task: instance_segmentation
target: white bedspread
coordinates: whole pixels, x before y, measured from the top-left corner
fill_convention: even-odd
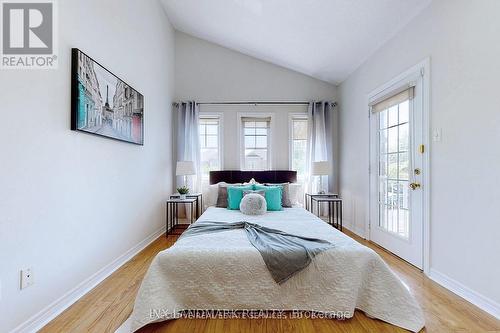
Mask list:
[[[234,309],[298,310],[347,313],[350,318],[356,309],[360,309],[368,315],[415,332],[424,326],[424,317],[418,304],[400,280],[374,251],[362,245],[323,222],[302,208],[290,208],[277,212],[269,212],[261,216],[248,216],[236,211],[211,207],[202,215],[201,220],[234,222],[244,220],[299,235],[327,240],[333,243],[335,247],[316,256],[309,266],[281,285],[273,280],[258,251],[250,244],[243,230],[235,230],[180,239],[170,248],[159,253],[153,261],[140,287],[131,317],[131,331],[135,330],[151,322],[160,321],[157,316],[159,312],[172,314],[182,310]]]

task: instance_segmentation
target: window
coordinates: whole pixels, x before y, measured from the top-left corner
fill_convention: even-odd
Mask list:
[[[209,171],[217,170],[221,170],[221,155],[220,124],[221,122],[219,117],[215,116],[200,116],[199,123],[200,147],[200,160],[201,178],[202,186],[208,185],[209,181]]]
[[[407,239],[409,238],[409,186],[410,174],[409,147],[410,143],[409,134],[409,106],[410,98],[379,111],[379,128],[378,132],[379,144],[379,180],[380,184],[379,191],[380,215],[379,226],[390,232],[395,233]]]
[[[290,158],[291,170],[297,171],[297,181],[300,183],[305,183],[306,179],[306,165],[307,143],[308,120],[306,115],[301,115],[291,117],[290,140],[291,145],[290,150]]]
[[[242,169],[247,170],[270,170],[269,142],[270,125],[271,119],[270,117],[262,118],[254,118],[242,117],[243,152],[244,154],[242,158]]]

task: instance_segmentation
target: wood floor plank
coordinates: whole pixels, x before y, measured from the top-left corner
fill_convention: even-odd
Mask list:
[[[44,333],[61,332],[114,332],[130,315],[139,286],[152,260],[157,253],[171,246],[176,241],[177,236],[162,236],[155,241],[43,328],[40,332]],[[427,325],[421,332],[441,333],[454,332],[500,332],[500,321],[488,314],[429,279],[420,271],[399,258],[372,243],[368,242],[345,230],[346,234],[377,252],[409,288],[423,309]],[[237,333],[258,332],[262,333],[317,332],[361,333],[384,332],[406,332],[405,330],[381,321],[369,318],[360,311],[356,311],[353,318],[345,320],[315,319],[302,318],[298,319],[217,319],[181,319],[148,325],[138,332],[143,333],[182,333],[186,332],[201,333]]]

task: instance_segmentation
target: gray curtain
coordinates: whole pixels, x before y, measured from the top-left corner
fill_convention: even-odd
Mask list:
[[[176,128],[176,160],[174,163],[174,174],[177,161],[193,161],[197,175],[192,176],[188,176],[188,185],[192,193],[200,191],[201,187],[200,166],[200,155],[199,132],[199,112],[198,107],[195,101],[188,101],[175,104]],[[178,176],[176,180],[176,185],[179,186],[183,185],[184,177]]]
[[[331,102],[325,101],[310,102],[308,108],[308,130],[307,159],[307,173],[309,177],[307,184],[307,191],[314,193],[318,190],[316,185],[315,178],[310,175],[310,171],[314,161],[329,161],[331,170],[332,170],[333,160],[333,137],[332,133],[333,107]],[[334,177],[324,176],[322,177],[323,186],[326,189],[328,183],[328,190],[331,191],[332,187],[331,181]]]

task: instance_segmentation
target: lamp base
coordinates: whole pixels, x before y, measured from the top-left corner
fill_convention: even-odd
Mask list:
[[[323,188],[323,181],[322,176],[319,176],[319,183],[317,191],[317,194],[325,194],[326,192]]]

